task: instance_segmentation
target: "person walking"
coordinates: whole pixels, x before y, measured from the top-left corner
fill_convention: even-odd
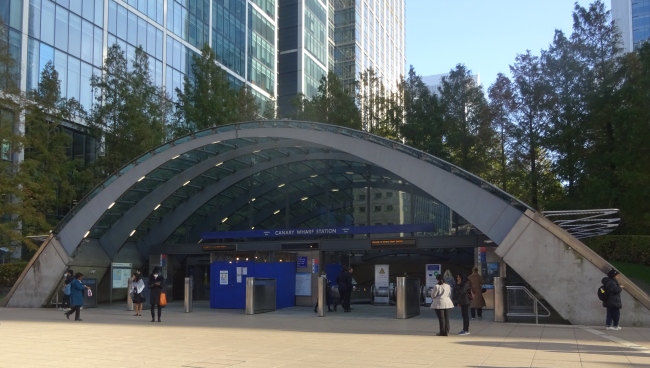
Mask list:
[[[145,286],[144,282],[141,277],[139,272],[136,272],[133,276],[132,288],[131,292],[132,296],[132,300],[134,305],[135,312],[134,316],[141,316],[142,305],[145,300],[143,293]]]
[[[622,330],[619,325],[620,315],[620,311],[622,307],[621,293],[625,286],[619,284],[618,278],[620,274],[616,269],[612,269],[602,281],[603,287],[608,296],[606,300],[601,304],[607,309],[606,320],[606,330]]]
[[[350,301],[353,286],[351,273],[353,272],[353,267],[344,267],[341,271],[337,277],[338,288],[340,296],[340,302],[345,312],[351,312]],[[336,304],[335,306],[335,312],[336,310]]]
[[[83,321],[80,317],[80,310],[83,304],[84,294],[84,290],[91,289],[87,286],[82,284],[83,277],[83,273],[77,273],[74,277],[70,284],[71,293],[70,294],[70,301],[71,307],[70,311],[66,312],[65,314],[68,319],[72,313],[75,313],[75,321]]]
[[[73,272],[70,268],[65,274],[64,277],[64,285],[63,289],[64,293],[62,305],[63,310],[64,309],[70,309],[70,302],[71,284],[74,279]]]
[[[478,271],[478,267],[474,267],[471,274],[468,278],[471,288],[474,293],[474,298],[470,302],[471,319],[474,320],[477,314],[480,321],[482,318],[482,310],[486,305],[483,295],[482,291],[484,282],[481,276]]]
[[[463,321],[463,329],[457,335],[469,335],[469,311],[470,299],[468,294],[471,290],[470,283],[465,273],[459,273],[456,278],[456,285],[455,289],[457,305],[461,308],[462,315]]]
[[[159,268],[155,266],[150,276],[148,288],[150,289],[150,295],[151,315],[152,319],[151,322],[155,322],[154,308],[157,304],[157,312],[158,322],[161,322],[161,314],[162,308],[160,304],[160,298],[163,291],[164,279],[159,273]]]
[[[450,285],[446,283],[443,275],[439,273],[436,277],[438,283],[431,289],[431,296],[432,300],[430,308],[435,310],[435,312],[439,321],[439,332],[436,336],[448,336],[450,328],[449,321],[449,315],[450,309],[454,309],[454,305],[451,299],[451,289]]]

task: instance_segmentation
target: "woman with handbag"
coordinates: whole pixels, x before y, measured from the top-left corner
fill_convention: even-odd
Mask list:
[[[154,308],[157,304],[157,310],[158,322],[161,322],[161,312],[162,308],[161,297],[162,295],[166,301],[163,288],[164,282],[164,278],[159,273],[159,268],[155,266],[149,279],[149,284],[148,288],[151,290],[150,295],[151,314],[152,318],[151,322],[155,322]]]
[[[471,274],[468,278],[471,283],[471,287],[474,294],[474,298],[470,302],[471,319],[474,320],[477,313],[479,320],[482,319],[482,308],[486,306],[486,304],[482,294],[486,291],[483,287],[484,282],[481,276],[478,272],[478,268],[474,267]]]
[[[439,273],[436,277],[438,283],[431,289],[431,296],[432,300],[430,308],[434,309],[439,321],[439,332],[436,336],[448,336],[450,328],[449,321],[449,310],[453,309],[454,305],[451,299],[451,289],[450,285],[446,283],[443,275]]]
[[[143,293],[145,286],[143,281],[139,273],[133,275],[132,289],[131,291],[132,295],[132,299],[134,306],[135,312],[134,316],[141,316],[142,304],[145,300]]]
[[[84,294],[85,289],[91,289],[87,286],[82,284],[83,277],[83,273],[76,273],[75,278],[70,284],[71,288],[70,297],[71,310],[65,313],[65,314],[68,319],[72,313],[75,313],[75,321],[83,321],[80,318],[80,309],[83,304]]]

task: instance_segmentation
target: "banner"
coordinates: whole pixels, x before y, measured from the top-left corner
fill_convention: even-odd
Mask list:
[[[314,237],[330,235],[369,234],[393,234],[419,232],[434,232],[434,223],[427,224],[386,225],[378,226],[363,226],[343,227],[321,228],[295,229],[250,230],[219,232],[203,232],[200,237],[205,240],[220,239],[255,238],[294,237]]]
[[[389,265],[375,265],[375,290],[378,290],[380,288],[389,288]],[[374,296],[374,304],[389,304],[389,296],[388,295],[384,296]]]

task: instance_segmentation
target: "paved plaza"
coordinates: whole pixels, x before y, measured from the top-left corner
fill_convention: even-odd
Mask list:
[[[624,327],[623,331],[606,331],[600,327],[491,323],[492,314],[487,312],[484,320],[470,322],[471,336],[436,337],[437,320],[433,311],[423,307],[421,316],[406,320],[395,319],[395,307],[356,305],[352,313],[330,313],[325,317],[316,317],[311,308],[298,307],[247,317],[242,310],[210,310],[205,302],[196,303],[193,313],[183,313],[182,303],[173,302],[163,312],[162,323],[151,323],[148,309],[141,318],[134,316],[121,305],[103,306],[82,311],[83,322],[69,321],[56,309],[18,309],[0,308],[0,367],[157,367],[210,368],[233,367],[477,367],[650,367],[650,328]],[[459,331],[462,323],[456,310],[452,316],[452,331]]]

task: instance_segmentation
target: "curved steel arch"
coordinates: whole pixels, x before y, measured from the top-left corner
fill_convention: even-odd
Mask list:
[[[68,215],[57,229],[59,239],[68,253],[72,254],[83,238],[87,230],[91,228],[111,204],[143,176],[174,157],[218,140],[265,137],[297,140],[308,146],[318,145],[344,152],[355,158],[383,168],[403,178],[448,206],[475,226],[498,244],[515,222],[528,207],[513,197],[468,172],[437,158],[399,143],[367,133],[350,129],[317,123],[285,121],[262,121],[237,124],[202,131],[166,144],[138,158],[114,175],[87,197]],[[124,237],[116,234],[117,247]],[[134,223],[130,231],[138,226]]]

